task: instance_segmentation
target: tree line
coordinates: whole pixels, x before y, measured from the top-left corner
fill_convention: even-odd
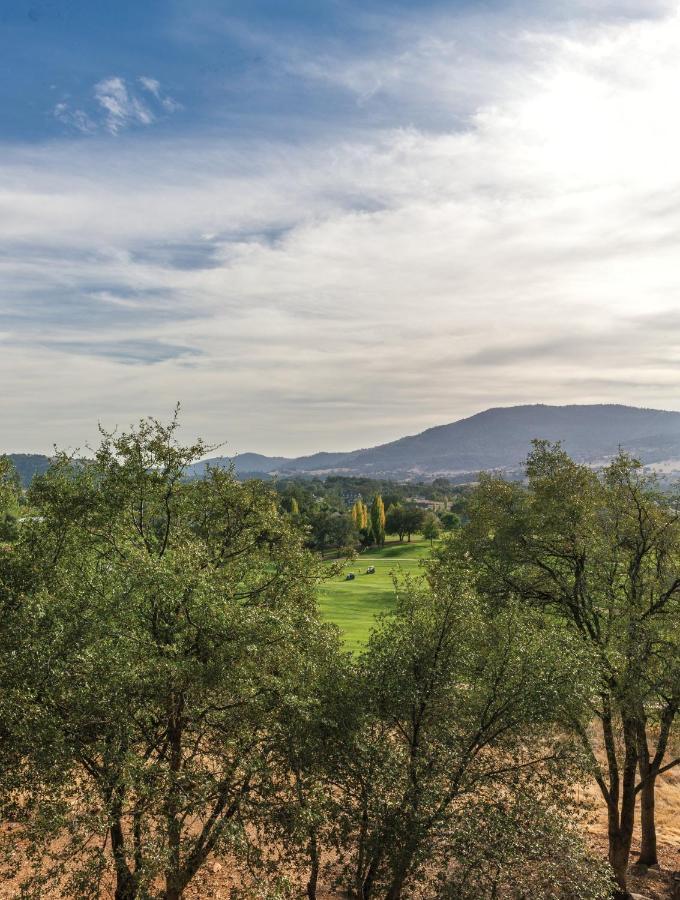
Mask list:
[[[442,533],[460,527],[469,486],[456,485],[441,477],[429,483],[398,483],[362,477],[330,476],[323,478],[287,478],[269,483],[279,498],[281,508],[293,516],[298,524],[307,529],[309,548],[323,551],[335,550],[341,553],[370,546],[381,546],[390,535],[409,542],[413,535],[426,532],[427,539],[434,540]],[[430,510],[413,502],[414,496],[432,504]]]
[[[387,536],[391,535],[410,542],[414,534],[421,534],[433,543],[444,531],[450,531],[460,526],[460,517],[454,512],[446,510],[439,514],[419,507],[412,503],[394,502],[386,509],[382,494],[374,494],[368,504],[359,496],[349,509],[331,506],[324,500],[302,510],[295,496],[284,497],[281,503],[282,509],[290,515],[295,522],[307,532],[307,544],[312,549],[321,551],[332,550],[348,554],[358,549],[374,546],[384,546]]]
[[[236,897],[315,897],[329,885],[354,898],[464,900],[625,897],[637,798],[642,799],[643,863],[656,862],[655,796],[659,777],[680,761],[673,753],[680,691],[680,527],[677,504],[623,453],[600,474],[572,461],[559,446],[537,443],[528,460],[526,485],[485,476],[469,498],[465,523],[437,546],[425,582],[406,578],[396,585],[394,612],[378,621],[362,654],[347,654],[336,629],[319,619],[316,587],[336,571],[309,546],[309,534],[269,485],[238,482],[229,471],[211,469],[201,481],[183,478],[188,466],[210,450],[200,441],[185,447],[176,440],[177,424],[145,420],[128,432],[103,435],[93,461],[76,467],[64,453],[30,486],[21,518],[0,538],[0,800],[3,873],[21,896],[113,897],[117,900],[179,900],[199,882],[210,860],[224,860]],[[577,787],[595,779],[608,817],[609,860],[600,860],[583,837]],[[0,511],[17,508],[17,485],[5,462],[0,469]],[[387,525],[389,515],[375,500],[365,514]]]

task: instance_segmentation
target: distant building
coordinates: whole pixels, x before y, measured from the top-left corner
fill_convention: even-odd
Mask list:
[[[341,495],[344,504],[349,507],[353,506],[358,500],[363,500],[362,494],[360,492],[349,490],[344,490]]]
[[[431,500],[426,498],[414,497],[416,498],[407,498],[405,502],[420,509],[436,512],[445,511],[448,505],[446,502],[442,501]]]

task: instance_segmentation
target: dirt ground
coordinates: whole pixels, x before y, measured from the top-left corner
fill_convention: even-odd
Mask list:
[[[657,823],[659,840],[660,871],[639,872],[633,864],[631,868],[630,890],[650,900],[677,900],[673,895],[673,875],[680,872],[680,767],[660,777],[657,795]],[[187,896],[194,900],[209,898],[216,900],[227,900],[234,883],[230,878],[227,868],[216,862],[209,866],[192,887]],[[606,817],[596,786],[593,786],[591,796],[594,802],[594,814],[591,829],[591,839],[602,855],[606,855]],[[328,890],[319,892],[319,900],[337,900],[342,895]],[[634,841],[632,859],[634,860],[639,850],[639,828]]]
[[[680,770],[676,769],[662,777],[657,796],[657,816],[661,867],[659,871],[638,872],[634,865],[631,869],[631,891],[651,900],[676,900],[680,894],[673,895],[673,873],[680,873]],[[229,900],[232,890],[238,886],[227,861],[213,860],[195,878],[186,895],[188,900]],[[603,809],[597,793],[596,787],[589,794],[595,802],[592,822],[589,829],[592,842],[602,854],[606,855],[606,821]],[[17,882],[0,884],[0,900],[15,900],[19,896]],[[323,886],[319,893],[319,900],[338,900],[343,895]],[[105,889],[102,893],[102,900],[110,900],[111,892]],[[47,891],[43,896],[45,900],[55,900],[55,895]],[[634,851],[639,850],[639,833],[634,840]],[[257,900],[258,893],[256,885],[252,900]]]

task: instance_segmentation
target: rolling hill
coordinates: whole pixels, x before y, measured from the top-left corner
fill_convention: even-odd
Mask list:
[[[14,453],[9,455],[20,479],[23,485],[27,486],[36,475],[43,474],[49,466],[50,462],[49,457],[39,454]]]
[[[440,476],[460,481],[471,480],[480,470],[500,470],[508,474],[520,471],[532,439],[560,440],[567,451],[579,461],[596,464],[604,462],[622,447],[662,473],[680,473],[680,412],[646,409],[621,405],[581,405],[553,406],[537,404],[490,409],[460,420],[374,447],[345,452],[321,452],[297,458],[272,457],[250,452],[230,457],[217,457],[197,463],[192,469],[193,477],[201,477],[208,465],[225,466],[232,464],[240,477],[252,475],[310,475],[343,474],[402,480],[429,479]],[[24,483],[47,467],[49,458],[37,455],[11,454]]]
[[[219,465],[233,464],[238,474],[291,474],[322,475],[332,473],[405,479],[443,476],[463,480],[483,470],[515,471],[520,468],[534,438],[562,441],[566,450],[578,460],[596,464],[615,454],[620,446],[641,459],[644,463],[657,465],[664,471],[680,470],[680,413],[618,405],[584,405],[552,406],[536,404],[503,408],[493,408],[464,419],[371,448],[341,453],[320,453],[296,458],[268,457],[252,453],[239,454],[232,459],[221,457],[198,464],[196,475],[208,464]]]

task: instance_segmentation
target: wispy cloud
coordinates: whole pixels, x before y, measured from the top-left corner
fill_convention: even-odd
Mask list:
[[[89,134],[97,131],[97,124],[83,109],[72,109],[67,101],[60,101],[54,107],[53,112],[54,116],[60,123],[84,134]]]
[[[162,92],[160,83],[157,79],[146,76],[140,76],[137,80],[143,90],[150,94],[162,107],[166,112],[174,112],[181,109],[181,104],[170,96]]]
[[[94,96],[104,114],[105,127],[110,133],[115,134],[132,124],[150,125],[154,120],[154,116],[148,107],[131,92],[122,78],[116,77],[111,77],[97,83],[94,88]]]
[[[111,76],[97,82],[92,89],[92,101],[87,109],[75,107],[67,100],[61,100],[55,106],[53,111],[56,119],[68,127],[84,134],[90,134],[102,130],[114,135],[134,126],[150,126],[157,120],[160,113],[170,114],[180,109],[181,105],[173,98],[162,92],[160,82],[156,79],[146,76],[140,76],[137,80],[137,88],[119,76]]]
[[[61,341],[43,340],[43,346],[47,349],[66,356],[78,355],[98,359],[104,358],[114,360],[125,365],[138,365],[147,366],[171,360],[176,360],[197,355],[198,351],[178,344],[171,344],[151,339],[144,340],[126,339],[93,341],[90,335],[84,340]]]

